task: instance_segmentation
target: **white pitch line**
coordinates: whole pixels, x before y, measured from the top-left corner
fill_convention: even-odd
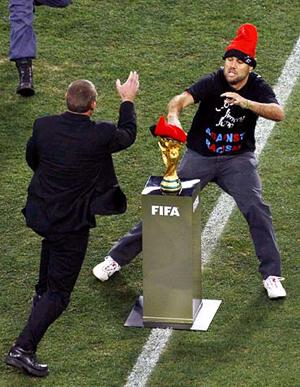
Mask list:
[[[125,387],[145,387],[151,373],[156,365],[163,350],[172,334],[172,329],[159,329],[157,328],[152,330],[147,341],[142,350],[127,380]],[[202,258],[203,264],[207,264],[229,218],[234,208],[235,204],[234,200],[226,193],[222,193],[219,198],[215,207],[210,215],[201,237]],[[274,91],[283,107],[284,106],[296,83],[300,73],[300,35],[292,52],[287,60],[275,87]],[[260,118],[258,121],[256,129],[256,156],[259,157],[273,129],[275,122],[270,121]]]

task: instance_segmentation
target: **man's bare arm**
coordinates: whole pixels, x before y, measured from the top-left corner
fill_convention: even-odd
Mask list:
[[[226,97],[229,104],[241,106],[244,109],[248,109],[260,116],[274,121],[282,121],[284,118],[284,112],[283,108],[279,105],[275,103],[261,103],[250,100],[244,98],[238,94],[233,92],[226,92],[220,96]]]
[[[186,107],[192,104],[194,104],[194,100],[192,95],[186,91],[181,94],[176,96],[171,99],[168,105],[168,113],[167,117],[169,123],[175,125],[182,128],[179,118],[181,111]]]
[[[284,112],[283,108],[279,105],[275,103],[269,103],[269,104],[252,101],[247,100],[245,104],[244,103],[244,108],[247,108],[255,113],[260,116],[274,121],[282,121],[284,118]]]

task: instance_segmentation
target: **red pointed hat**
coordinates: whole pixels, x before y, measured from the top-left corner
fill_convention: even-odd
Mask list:
[[[252,67],[256,67],[256,59],[255,61],[256,53],[256,47],[258,39],[258,35],[256,27],[252,24],[243,24],[237,29],[236,36],[225,49],[225,53],[222,59],[232,56],[236,57],[240,59],[244,62]]]
[[[165,116],[161,116],[158,121],[155,127],[154,126],[150,128],[151,131],[154,136],[157,136],[170,138],[180,142],[185,143],[187,138],[187,135],[185,131],[179,127],[178,126],[167,123],[164,117]]]

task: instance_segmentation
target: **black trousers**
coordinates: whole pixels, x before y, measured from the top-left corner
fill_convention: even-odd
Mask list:
[[[62,313],[67,307],[70,301],[70,296],[80,272],[85,255],[87,247],[89,235],[89,227],[80,231],[64,234],[52,234],[46,235],[42,242],[39,278],[36,288],[36,293],[41,296],[32,308],[31,312],[26,325],[16,341],[16,345],[18,345],[24,349],[35,352],[38,344],[48,328]]]

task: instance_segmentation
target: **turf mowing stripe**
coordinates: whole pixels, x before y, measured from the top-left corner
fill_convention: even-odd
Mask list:
[[[165,347],[172,333],[172,329],[153,329],[127,380],[125,387],[144,387],[150,375],[159,359],[161,353]],[[235,204],[232,198],[225,193],[221,193],[217,203],[210,215],[207,223],[202,233],[202,259],[203,265],[207,264],[210,260],[211,254],[216,245],[231,214]],[[287,60],[275,87],[274,90],[282,106],[284,106],[295,85],[300,73],[300,35],[292,52]],[[259,157],[273,129],[275,122],[259,118],[256,129],[256,156]]]

